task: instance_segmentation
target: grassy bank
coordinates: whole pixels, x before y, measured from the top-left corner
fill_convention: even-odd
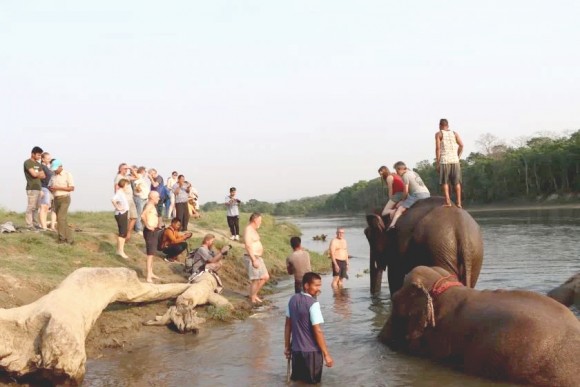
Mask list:
[[[55,233],[25,231],[0,235],[0,308],[8,308],[22,305],[32,302],[58,285],[69,274],[80,267],[125,267],[135,270],[143,280],[145,266],[144,239],[136,233],[126,245],[126,253],[130,258],[126,260],[115,255],[116,247],[116,225],[112,212],[78,212],[69,214],[69,224],[74,230],[75,245],[57,244]],[[229,243],[234,247],[225,261],[220,274],[226,289],[224,294],[240,310],[248,312],[249,305],[245,298],[248,284],[247,275],[242,260],[244,250],[242,242],[230,242],[225,213],[221,211],[203,213],[203,218],[191,221],[189,228],[194,234],[189,243],[190,248],[198,247],[204,235],[209,232],[215,235],[217,248]],[[105,346],[120,346],[128,342],[131,334],[140,329],[141,322],[157,314],[164,314],[168,301],[144,306],[111,305],[107,308],[91,332],[87,341],[89,352],[92,342],[94,349],[99,349]],[[290,252],[289,240],[292,235],[300,235],[300,231],[295,225],[277,220],[271,216],[264,215],[260,233],[265,250],[264,259],[272,278],[267,293],[278,280],[286,276],[285,259]],[[154,272],[162,278],[161,283],[186,282],[181,265],[167,263],[160,257],[154,260]],[[0,210],[0,224],[10,220],[18,228],[24,226],[24,214]],[[313,270],[324,271],[327,267],[328,259],[319,254],[311,252]],[[242,229],[247,225],[249,214],[242,214],[240,221]],[[235,313],[239,317],[245,313]],[[185,261],[182,254],[181,262]]]

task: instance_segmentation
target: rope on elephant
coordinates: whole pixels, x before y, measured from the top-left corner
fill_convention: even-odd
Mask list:
[[[443,277],[437,280],[429,292],[432,297],[436,297],[442,294],[451,287],[458,286],[463,286],[463,284],[457,280],[457,277],[452,274],[451,275]],[[444,283],[444,281],[448,281]]]
[[[422,290],[425,295],[427,299],[426,308],[426,317],[427,315],[426,321],[424,327],[426,327],[430,325],[435,328],[435,316],[434,312],[433,301],[429,291],[425,288],[423,284],[420,284],[419,287]]]

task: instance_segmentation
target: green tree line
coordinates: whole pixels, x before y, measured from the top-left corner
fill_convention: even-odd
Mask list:
[[[481,204],[501,202],[528,201],[545,198],[553,194],[557,194],[565,198],[578,200],[580,191],[580,129],[570,135],[557,137],[538,136],[525,140],[521,146],[508,146],[501,140],[489,134],[482,135],[478,143],[482,151],[470,153],[462,162],[463,188],[464,203]],[[301,216],[368,212],[382,207],[387,199],[387,188],[378,177],[369,181],[362,180],[348,187],[342,188],[338,193],[276,203],[270,203],[252,199],[242,205],[243,211],[268,213],[278,216]],[[439,195],[440,190],[434,161],[422,160],[415,169],[421,176],[433,195]],[[211,202],[201,206],[204,211],[226,208],[222,203]],[[375,169],[379,166],[371,166]]]

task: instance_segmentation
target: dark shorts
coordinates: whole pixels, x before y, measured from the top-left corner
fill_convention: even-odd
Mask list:
[[[158,234],[154,231],[152,231],[145,227],[143,231],[143,236],[145,240],[146,248],[146,254],[149,255],[155,255],[157,251]]]
[[[303,381],[312,384],[320,383],[322,374],[323,362],[323,357],[321,352],[304,352],[292,351],[292,370],[291,379],[295,381]]]
[[[459,163],[455,163],[451,164],[440,164],[439,177],[439,185],[445,184],[449,184],[454,185],[461,184],[462,182],[461,168]]]
[[[348,279],[347,270],[347,264],[346,260],[342,261],[340,260],[336,260],[337,263],[339,267],[339,271],[335,271],[334,265],[331,260],[332,272],[333,277],[339,276],[341,279],[346,278]]]
[[[115,219],[117,223],[118,227],[118,233],[119,237],[125,238],[127,236],[128,228],[128,211],[124,212],[126,213],[115,215]]]

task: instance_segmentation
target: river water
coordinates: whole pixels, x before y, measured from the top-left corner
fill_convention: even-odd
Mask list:
[[[280,281],[277,294],[269,297],[273,307],[257,313],[247,320],[201,330],[199,334],[180,335],[159,327],[147,327],[131,353],[110,350],[101,359],[88,361],[84,386],[261,386],[285,385],[286,380],[286,362],[283,352],[284,309],[288,299],[293,293],[293,280]],[[362,217],[292,219],[303,231],[303,245],[310,250],[322,252],[328,248],[328,242],[313,241],[312,236],[323,233],[332,236],[337,226],[344,226],[352,260],[349,279],[344,289],[336,293],[330,288],[331,276],[323,276],[323,291],[319,298],[325,320],[323,328],[335,366],[323,370],[323,385],[382,386],[434,386],[495,386],[499,384],[467,375],[430,361],[394,352],[379,342],[376,337],[388,315],[390,304],[387,284],[383,282],[383,292],[377,297],[369,296],[369,276],[363,272],[368,266],[369,247],[363,233],[366,221]],[[544,293],[563,282],[574,273],[580,271],[580,209],[546,210],[480,212],[472,214],[481,226],[484,238],[485,254],[483,268],[477,285],[477,289],[526,289]]]

